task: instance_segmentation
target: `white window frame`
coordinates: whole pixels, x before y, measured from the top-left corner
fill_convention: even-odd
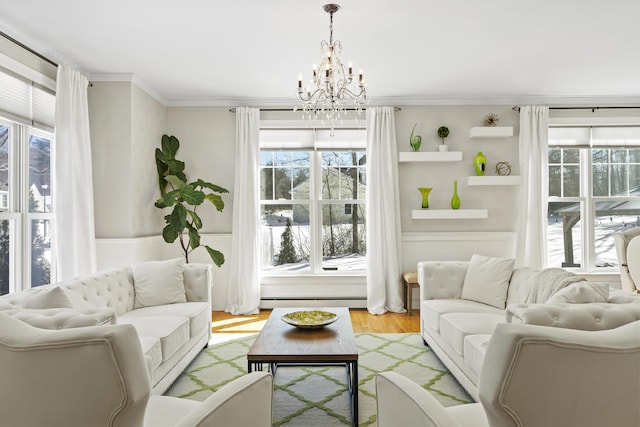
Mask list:
[[[640,197],[593,196],[593,172],[592,149],[599,148],[611,149],[622,148],[614,143],[608,143],[592,146],[591,131],[585,139],[579,138],[574,141],[567,140],[553,145],[549,144],[549,150],[556,148],[568,148],[579,149],[580,187],[579,195],[570,197],[548,196],[548,202],[580,203],[580,216],[582,223],[589,226],[581,226],[581,256],[579,267],[564,267],[565,269],[577,272],[590,274],[597,273],[615,273],[619,272],[619,266],[611,267],[596,267],[596,239],[595,232],[596,202],[640,200]],[[586,128],[607,127],[608,123],[598,124],[573,123],[569,122],[569,126],[582,127]],[[633,127],[640,127],[640,123],[631,122],[627,124],[614,119],[610,126]],[[640,149],[640,145],[636,145],[632,143],[625,143],[623,148],[632,149]],[[546,167],[562,165],[565,163],[550,164]],[[565,124],[561,121],[555,122],[559,124]],[[555,265],[547,265],[551,267],[559,267]],[[565,186],[562,180],[560,185]],[[548,169],[545,173],[549,175]]]
[[[262,284],[271,283],[270,278],[289,277],[329,277],[342,276],[362,278],[366,276],[366,269],[352,271],[323,269],[322,248],[322,210],[324,205],[339,204],[362,204],[366,205],[366,200],[344,199],[322,199],[322,186],[317,184],[321,182],[322,174],[322,153],[326,151],[345,152],[353,151],[366,152],[366,143],[359,143],[333,144],[327,136],[332,132],[328,129],[310,128],[301,128],[299,123],[291,124],[278,121],[271,123],[265,122],[261,123],[261,130],[280,130],[288,137],[284,137],[285,144],[275,143],[268,137],[266,143],[261,136],[261,151],[302,151],[309,152],[310,156],[309,176],[312,177],[309,192],[310,196],[308,200],[295,199],[259,201],[261,206],[288,204],[301,204],[309,206],[310,238],[313,246],[309,261],[309,272],[294,272],[271,270],[261,270]],[[360,131],[364,130],[360,127],[348,127]],[[320,134],[315,138],[314,133]]]
[[[31,288],[31,244],[32,240],[31,229],[31,220],[48,220],[51,228],[51,240],[55,239],[55,207],[49,212],[43,213],[29,212],[29,139],[30,135],[48,138],[51,142],[51,161],[53,165],[54,145],[53,134],[24,125],[0,118],[0,125],[10,128],[9,142],[10,146],[9,155],[9,193],[8,200],[9,206],[7,212],[0,212],[0,220],[9,220],[10,224],[9,293],[25,290]],[[53,245],[51,247],[51,283],[55,282],[56,274],[56,256]]]

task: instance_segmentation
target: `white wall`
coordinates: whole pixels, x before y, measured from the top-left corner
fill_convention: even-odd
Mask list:
[[[93,82],[93,86],[89,88],[89,111],[93,165],[94,202],[96,231],[96,238],[126,238],[152,236],[160,233],[162,229],[163,213],[153,205],[159,196],[156,174],[154,151],[160,144],[160,140],[165,128],[166,110],[164,106],[130,82]]]
[[[214,304],[215,309],[224,309],[229,279],[227,269],[230,261],[233,214],[233,190],[235,167],[235,115],[226,107],[163,107],[132,83],[95,83],[91,91],[91,108],[96,196],[99,266],[103,267],[153,259],[181,256],[180,248],[165,243],[160,236],[162,213],[152,205],[158,196],[153,150],[159,146],[162,133],[176,136],[181,144],[177,157],[185,162],[189,179],[201,178],[231,190],[224,197],[226,206],[222,214],[206,204],[197,211],[203,220],[203,242],[224,252],[228,261],[223,267],[215,269]],[[510,106],[405,106],[395,115],[399,151],[410,151],[408,139],[412,126],[417,122],[416,133],[423,137],[421,151],[436,151],[440,142],[436,134],[437,127],[449,126],[450,134],[446,141],[450,151],[463,151],[463,161],[453,163],[399,163],[403,269],[414,269],[418,261],[430,259],[467,259],[475,252],[500,256],[512,256],[515,248],[515,233],[518,216],[515,208],[519,187],[467,187],[467,177],[474,175],[473,158],[478,151],[483,151],[488,159],[488,174],[492,174],[498,160],[512,163],[514,175],[518,173],[517,135],[518,115]],[[433,187],[429,203],[435,209],[449,209],[454,179],[458,179],[458,192],[463,208],[487,208],[490,218],[481,220],[411,220],[409,211],[420,208],[421,197],[416,187]],[[470,127],[481,126],[484,115],[498,113],[501,126],[514,126],[514,137],[498,140],[470,140]],[[366,294],[364,279],[346,278],[347,297],[364,298]],[[291,292],[291,280],[278,284],[271,280],[264,290],[265,296],[273,297]],[[317,285],[300,286],[298,296],[324,297]],[[261,114],[263,119],[301,119],[301,113],[266,113]],[[209,262],[206,252],[200,248],[192,254],[191,261]]]

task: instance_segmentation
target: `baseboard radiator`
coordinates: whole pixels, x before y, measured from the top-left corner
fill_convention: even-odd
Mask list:
[[[320,307],[337,307],[360,308],[366,308],[366,298],[362,297],[342,297],[338,298],[334,297],[267,297],[261,299],[260,309],[267,309],[285,307],[303,307],[307,308]]]

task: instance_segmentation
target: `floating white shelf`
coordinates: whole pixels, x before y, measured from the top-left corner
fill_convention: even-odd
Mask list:
[[[470,138],[505,138],[513,136],[513,127],[474,127],[470,129]]]
[[[411,218],[414,219],[484,219],[488,218],[488,209],[460,209],[456,210],[452,209],[444,209],[440,210],[436,209],[420,209],[420,210],[411,210]]]
[[[398,158],[399,162],[453,162],[462,160],[462,152],[455,152],[400,152]]]
[[[512,186],[521,185],[522,181],[522,176],[469,176],[467,184],[469,186]]]

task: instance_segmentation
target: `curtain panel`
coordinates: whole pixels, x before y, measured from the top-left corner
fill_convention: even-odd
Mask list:
[[[245,314],[255,314],[259,312],[260,298],[260,271],[259,248],[260,235],[259,220],[260,216],[259,199],[259,156],[260,114],[259,109],[253,108],[241,107],[236,109],[236,142],[235,171],[232,238],[232,251],[230,263],[228,296],[225,311],[229,312],[234,315]]]
[[[91,274],[97,270],[95,236],[93,186],[92,179],[92,163],[87,93],[88,79],[78,71],[60,64],[57,75],[56,108],[54,139],[54,171],[53,175],[55,218],[55,234],[53,239],[56,253],[57,281],[65,280],[78,276]]]
[[[520,169],[523,180],[519,210],[520,215],[516,256],[517,264],[535,269],[540,269],[546,267],[547,242],[546,227],[548,204],[548,144],[549,108],[545,106],[520,106],[520,113],[519,158]]]
[[[367,236],[367,309],[372,314],[383,314],[387,311],[398,312],[405,312],[402,298],[399,193],[395,120],[393,107],[373,107],[367,109]]]

